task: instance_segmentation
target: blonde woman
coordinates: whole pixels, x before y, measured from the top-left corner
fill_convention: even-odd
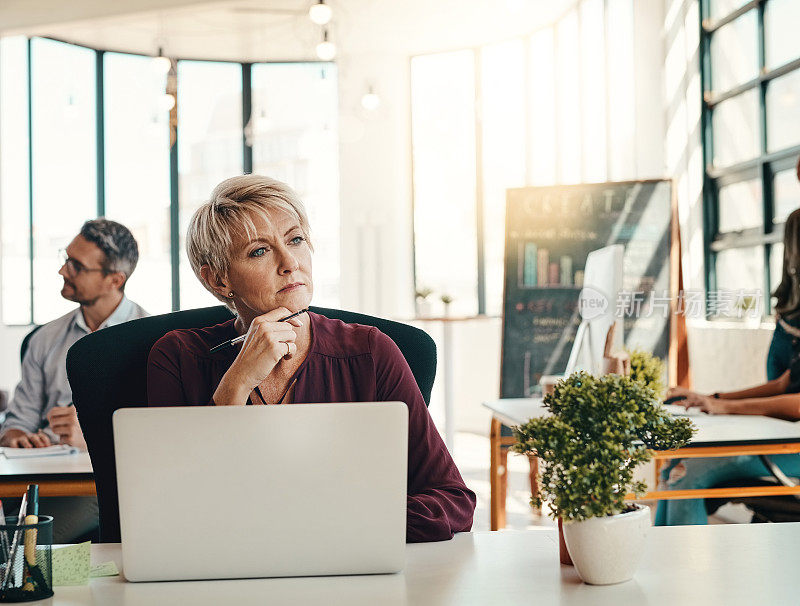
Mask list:
[[[148,368],[148,400],[151,405],[208,405],[225,406],[357,401],[405,401],[409,410],[407,537],[408,542],[447,540],[456,532],[471,530],[476,495],[468,489],[435,427],[406,360],[390,338],[373,327],[344,323],[307,311],[287,321],[278,320],[308,307],[313,295],[312,252],[309,223],[302,203],[292,189],[280,182],[258,175],[245,175],[223,181],[192,217],[187,236],[187,251],[192,268],[202,284],[236,314],[235,318],[219,325],[168,333],[151,350]],[[243,334],[247,336],[241,345],[210,353],[212,347]]]

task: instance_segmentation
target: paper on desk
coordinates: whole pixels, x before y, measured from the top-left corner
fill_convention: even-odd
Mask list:
[[[86,585],[91,578],[110,576],[115,576],[119,574],[116,564],[112,561],[90,566],[90,550],[91,542],[85,542],[80,544],[59,546],[53,546],[52,554],[53,586],[74,585]]]
[[[52,550],[52,562],[53,586],[74,585],[84,585],[88,583],[90,568],[90,548],[91,542],[88,541],[80,544],[60,546],[54,546]]]
[[[53,446],[38,448],[16,448],[6,447],[2,448],[3,454],[9,459],[37,457],[74,454],[80,452],[77,447],[66,445],[55,445]]]
[[[90,578],[110,576],[115,576],[119,574],[116,564],[112,560],[107,562],[92,566],[89,574]]]

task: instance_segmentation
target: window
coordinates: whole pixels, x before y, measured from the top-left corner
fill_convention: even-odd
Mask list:
[[[33,282],[35,289],[44,295],[34,297],[33,319],[38,325],[47,322],[73,309],[75,304],[57,296],[64,282],[58,272],[61,266],[57,251],[66,247],[77,233],[84,221],[97,216],[97,169],[95,73],[95,54],[92,50],[46,39],[36,39],[31,41],[31,82],[33,249]]]
[[[703,112],[706,183],[704,194],[706,209],[706,286],[708,291],[737,290],[769,292],[780,282],[783,250],[782,240],[783,224],[790,212],[800,205],[800,191],[794,170],[800,151],[800,129],[796,116],[800,92],[800,48],[793,24],[800,18],[800,5],[792,0],[762,0],[754,5],[738,0],[704,0],[701,4],[702,38],[701,74],[704,86]],[[766,314],[770,309],[767,297],[763,298]]]
[[[487,267],[502,267],[504,256],[505,192],[506,188],[523,186],[526,182],[525,79],[518,76],[525,73],[525,43],[519,39],[485,47],[481,53],[481,98],[484,116],[482,124],[483,208],[484,241],[485,245],[484,254]],[[498,309],[502,304],[503,272],[487,271],[486,276],[486,306],[490,309]]]
[[[476,48],[414,57],[411,64],[411,102],[416,286],[454,297],[451,309],[459,315],[501,314],[503,292],[506,189],[531,185],[547,185],[635,178],[633,55],[633,0],[581,0],[556,22],[529,35]],[[454,233],[464,234],[456,240],[449,235]]]
[[[138,265],[126,289],[126,295],[152,313],[168,313],[171,309],[169,140],[168,109],[164,104],[166,74],[155,69],[151,58],[125,54],[107,53],[104,57],[105,137],[105,216],[127,226],[137,240],[140,256]]]
[[[178,65],[178,162],[180,202],[180,296],[181,308],[196,308],[219,303],[196,278],[184,253],[186,232],[193,212],[208,199],[214,187],[224,179],[243,173],[242,73],[240,64],[192,61],[180,61]]]
[[[473,314],[478,306],[475,285],[478,259],[477,228],[475,125],[475,58],[472,50],[413,58],[411,63],[414,200],[415,269],[418,288],[432,288],[438,294],[453,296],[452,308],[456,314]]]
[[[338,112],[336,66],[332,64],[254,64],[252,71],[253,102],[250,123],[246,131],[253,149],[253,169],[255,173],[267,175],[285,182],[295,189],[305,204],[311,226],[314,251],[314,301],[318,306],[339,307],[339,208],[337,202],[338,180],[338,139],[337,134]]]
[[[256,169],[296,187],[308,208],[314,231],[318,276],[315,304],[338,306],[339,260],[338,145],[337,71],[330,63],[254,64],[251,71],[257,90],[244,87],[243,73],[252,66],[226,62],[177,61],[178,171],[174,170],[166,92],[167,78],[150,57],[101,51],[49,39],[0,38],[0,315],[3,324],[45,323],[74,308],[74,304],[60,298],[59,249],[68,245],[84,221],[102,214],[129,227],[138,241],[141,259],[125,293],[152,313],[219,303],[198,282],[186,261],[183,241],[190,215],[219,181],[243,172],[251,145]],[[255,132],[242,123],[247,102],[254,102],[256,123],[264,110],[267,120],[259,123]],[[178,185],[179,200],[172,200],[171,187]]]
[[[28,86],[27,79],[28,61],[28,39],[21,37],[0,39],[0,142],[0,150],[16,150],[16,153],[0,153],[0,200],[4,201],[0,221],[2,228],[0,244],[2,287],[2,308],[0,318],[6,324],[29,324],[32,314],[30,245],[29,184],[29,155],[23,151],[29,149],[28,126]]]

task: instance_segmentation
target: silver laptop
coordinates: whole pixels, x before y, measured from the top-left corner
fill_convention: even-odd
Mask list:
[[[402,402],[303,404],[272,406],[145,408],[117,410],[113,417],[124,576],[130,581],[145,581],[388,573],[402,571],[405,559],[408,408]]]

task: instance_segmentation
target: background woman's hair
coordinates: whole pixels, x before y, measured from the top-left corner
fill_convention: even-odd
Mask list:
[[[284,183],[268,177],[250,174],[229,178],[215,187],[209,200],[200,206],[192,216],[187,233],[186,250],[193,271],[204,286],[217,298],[231,307],[230,301],[214,292],[201,276],[200,270],[203,265],[208,265],[214,272],[224,276],[228,273],[233,243],[236,237],[253,238],[257,234],[253,218],[259,217],[270,223],[269,213],[273,211],[283,211],[298,220],[300,227],[310,246],[310,228],[304,205],[295,191]]]
[[[781,282],[772,294],[777,299],[775,309],[776,313],[780,315],[788,315],[800,309],[800,208],[790,214],[785,223],[784,232],[784,249]],[[800,182],[800,158],[797,167],[797,177]]]

